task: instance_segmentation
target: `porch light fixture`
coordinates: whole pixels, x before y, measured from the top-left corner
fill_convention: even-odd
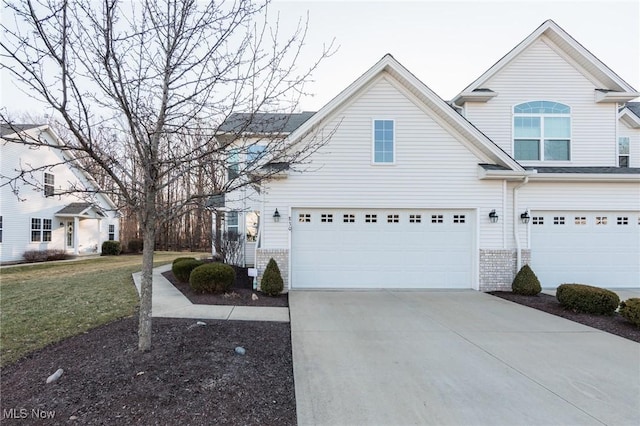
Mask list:
[[[530,220],[529,212],[527,211],[526,211],[520,215],[521,221],[524,224],[528,224]]]
[[[279,214],[277,207],[273,215],[273,221],[277,223],[278,222],[280,221],[280,216],[281,218],[280,212]]]
[[[498,214],[497,214],[495,209],[493,209],[489,214],[489,219],[491,223],[497,223],[499,218]]]

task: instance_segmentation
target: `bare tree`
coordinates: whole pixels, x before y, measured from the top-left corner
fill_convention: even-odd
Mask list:
[[[304,85],[321,59],[330,54],[331,46],[319,53],[317,62],[304,69],[298,69],[297,62],[305,40],[307,21],[301,18],[296,31],[286,37],[279,33],[278,23],[269,25],[267,2],[257,4],[252,1],[218,2],[191,0],[143,0],[139,2],[112,0],[17,0],[6,5],[12,20],[5,18],[1,43],[2,68],[10,72],[27,94],[45,102],[73,135],[53,147],[68,152],[100,182],[107,178],[112,184],[110,189],[123,206],[136,214],[144,241],[139,326],[139,350],[151,349],[151,306],[153,255],[156,234],[161,226],[213,194],[228,191],[268,178],[278,170],[271,168],[263,169],[264,162],[246,165],[236,176],[220,185],[213,184],[225,168],[227,146],[214,137],[220,124],[234,112],[292,112],[304,90]],[[301,164],[327,140],[323,137],[310,136],[301,143],[289,146],[282,137],[267,140],[264,161],[274,163]],[[176,181],[191,174],[205,160],[213,169],[208,191],[178,194],[159,208],[158,200]],[[46,143],[38,138],[28,139],[21,137],[12,142],[35,145]],[[195,146],[183,143],[188,138],[199,141]],[[70,191],[90,191],[85,188],[70,188]],[[244,132],[243,125],[236,129],[238,136]],[[3,125],[12,125],[2,114]]]

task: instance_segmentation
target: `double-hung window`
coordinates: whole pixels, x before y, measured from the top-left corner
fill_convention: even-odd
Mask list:
[[[390,164],[394,163],[395,151],[395,129],[394,120],[381,120],[375,119],[373,126],[373,162],[376,164]]]
[[[513,111],[514,115],[513,127],[514,131],[514,155],[516,160],[527,161],[570,161],[571,125],[571,110],[569,106],[560,103],[548,101],[532,101],[524,103],[515,106]]]
[[[239,237],[239,220],[238,216],[239,216],[237,211],[230,211],[232,212],[227,212],[226,217],[226,222],[227,240],[232,241],[238,241]]]
[[[108,227],[108,240],[110,241],[114,241],[115,239],[115,225],[111,224],[109,224]]]
[[[52,219],[31,218],[31,242],[50,242],[52,237]]]
[[[239,175],[240,167],[239,149],[235,148],[229,151],[227,156],[228,172],[228,180],[236,179]]]
[[[629,137],[619,137],[618,142],[618,167],[629,168]]]
[[[52,197],[54,194],[55,182],[55,178],[54,174],[50,173],[44,172],[44,193],[45,197]]]
[[[247,164],[251,165],[257,161],[261,160],[264,156],[265,149],[266,147],[262,145],[253,145],[248,147],[246,158]]]

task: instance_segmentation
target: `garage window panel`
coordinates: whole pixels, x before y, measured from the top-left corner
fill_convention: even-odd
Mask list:
[[[377,223],[377,215],[375,214],[366,214],[365,217],[365,222],[368,223]]]
[[[585,225],[587,224],[587,220],[586,217],[582,216],[576,216],[574,220],[575,225]]]
[[[353,214],[343,214],[343,223],[355,223],[355,215]]]
[[[540,216],[534,216],[532,219],[532,224],[535,225],[544,225],[544,217]]]
[[[397,214],[391,214],[387,216],[387,222],[390,223],[399,223],[399,215]]]
[[[553,222],[554,225],[564,225],[565,223],[565,217],[563,216],[555,216]]]
[[[311,214],[305,213],[301,213],[300,212],[298,221],[301,223],[310,223],[311,221]]]
[[[440,224],[442,224],[444,220],[443,217],[443,215],[432,215],[431,218],[431,223]]]
[[[466,222],[466,216],[464,215],[453,215],[453,223],[456,224],[462,224]]]
[[[321,222],[324,223],[332,223],[333,221],[333,214],[321,214]]]
[[[628,225],[628,217],[617,217],[617,225]]]
[[[598,225],[607,225],[608,219],[606,216],[597,216],[595,219],[595,224]]]
[[[409,222],[412,223],[421,223],[421,215],[417,214],[411,214],[409,217]]]

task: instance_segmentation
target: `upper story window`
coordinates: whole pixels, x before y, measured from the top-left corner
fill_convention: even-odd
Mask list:
[[[54,191],[55,179],[54,174],[46,172],[44,172],[44,193],[45,197],[51,197],[54,195]]]
[[[266,147],[263,145],[251,145],[253,146],[249,146],[247,151],[246,158],[247,164],[251,164],[263,158]]]
[[[373,162],[380,164],[390,164],[394,163],[395,145],[395,128],[393,120],[374,120],[373,149]]]
[[[235,148],[229,151],[227,159],[228,169],[228,179],[231,180],[237,178],[239,175],[240,166],[239,149]]]
[[[226,239],[229,241],[237,241],[239,236],[239,230],[238,211],[231,211],[226,213],[226,228],[227,234]]]
[[[628,168],[629,166],[629,137],[619,137],[618,142],[618,166]]]
[[[570,107],[560,103],[548,101],[531,101],[514,106],[514,132],[514,156],[516,160],[529,161],[570,161],[571,122]]]

